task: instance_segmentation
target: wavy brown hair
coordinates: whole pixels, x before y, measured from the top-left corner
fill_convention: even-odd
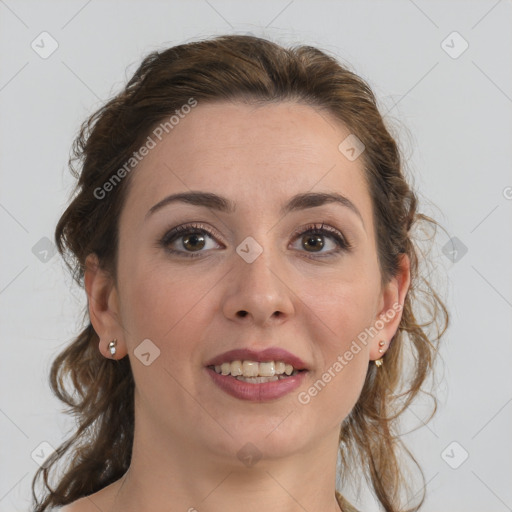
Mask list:
[[[77,181],[74,197],[56,225],[55,238],[59,250],[78,284],[83,286],[86,256],[94,252],[102,265],[116,279],[119,217],[135,168],[100,200],[95,194],[137,151],[155,127],[193,99],[198,102],[239,101],[258,103],[294,101],[313,106],[330,114],[350,129],[367,147],[361,157],[372,202],[378,254],[383,284],[398,273],[400,254],[408,254],[411,264],[411,284],[406,296],[400,324],[380,369],[370,362],[363,390],[358,401],[340,428],[341,483],[351,476],[342,470],[357,462],[381,505],[388,512],[419,509],[426,495],[408,509],[401,501],[402,490],[407,487],[400,455],[402,444],[396,430],[397,419],[422,390],[433,369],[440,341],[448,325],[448,313],[441,299],[420,271],[421,262],[429,260],[414,239],[415,226],[439,226],[433,219],[417,212],[417,197],[405,177],[399,146],[385,125],[372,90],[364,80],[325,52],[310,46],[286,48],[264,39],[250,36],[228,35],[184,44],[149,54],[122,91],[84,122],[73,146],[70,168]],[[130,466],[134,429],[134,381],[128,357],[118,360],[106,359],[98,350],[99,339],[85,312],[86,326],[56,358],[51,366],[50,383],[53,391],[77,421],[77,429],[36,473],[32,483],[35,512],[43,512],[54,506],[61,506],[98,491],[122,477]],[[41,476],[44,481],[44,497],[37,498],[36,485]],[[58,468],[61,473],[54,484],[48,480]],[[422,324],[418,319],[420,311],[428,317]],[[410,452],[406,451],[423,476],[421,469]],[[349,511],[352,507],[339,495],[340,500]]]

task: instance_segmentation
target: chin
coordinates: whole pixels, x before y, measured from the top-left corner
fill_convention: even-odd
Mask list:
[[[222,456],[228,455],[236,457],[237,466],[245,457],[260,458],[268,460],[277,459],[292,455],[301,449],[308,437],[309,428],[304,424],[297,422],[298,418],[293,418],[294,413],[284,409],[281,414],[267,415],[260,414],[249,416],[243,414],[235,415],[221,422],[225,430],[217,429],[217,436],[212,436],[212,431],[206,432],[204,442],[208,444],[208,448]]]

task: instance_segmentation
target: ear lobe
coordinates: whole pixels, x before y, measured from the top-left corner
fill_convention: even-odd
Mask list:
[[[398,274],[389,281],[383,288],[381,302],[383,305],[377,317],[374,324],[378,330],[378,334],[374,337],[370,351],[370,359],[375,360],[381,358],[385,353],[389,346],[391,340],[398,329],[402,316],[403,306],[405,302],[406,295],[410,286],[410,261],[407,254],[401,254]]]
[[[118,339],[116,354],[116,359],[126,355],[126,351],[123,340],[123,331],[119,322],[119,313],[117,309],[117,292],[111,275],[104,269],[100,267],[98,258],[96,254],[92,253],[87,256],[85,264],[84,281],[86,291],[88,298],[88,308],[90,321],[100,339],[99,350],[105,357],[112,358],[108,349],[108,343],[114,338]]]

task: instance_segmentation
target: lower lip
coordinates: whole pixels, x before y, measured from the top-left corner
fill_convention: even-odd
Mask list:
[[[275,381],[264,383],[252,383],[241,381],[233,377],[218,374],[210,368],[206,368],[214,383],[221,389],[228,394],[236,398],[249,401],[262,402],[274,400],[282,397],[290,393],[299,387],[305,378],[306,371],[302,371],[295,375]]]

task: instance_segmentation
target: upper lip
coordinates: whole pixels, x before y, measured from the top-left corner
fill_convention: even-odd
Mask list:
[[[300,358],[281,348],[273,347],[261,351],[246,349],[236,349],[225,352],[216,356],[207,362],[205,366],[211,366],[220,365],[225,362],[230,362],[238,360],[242,361],[246,360],[258,362],[279,361],[292,365],[297,370],[307,369],[305,364]]]

